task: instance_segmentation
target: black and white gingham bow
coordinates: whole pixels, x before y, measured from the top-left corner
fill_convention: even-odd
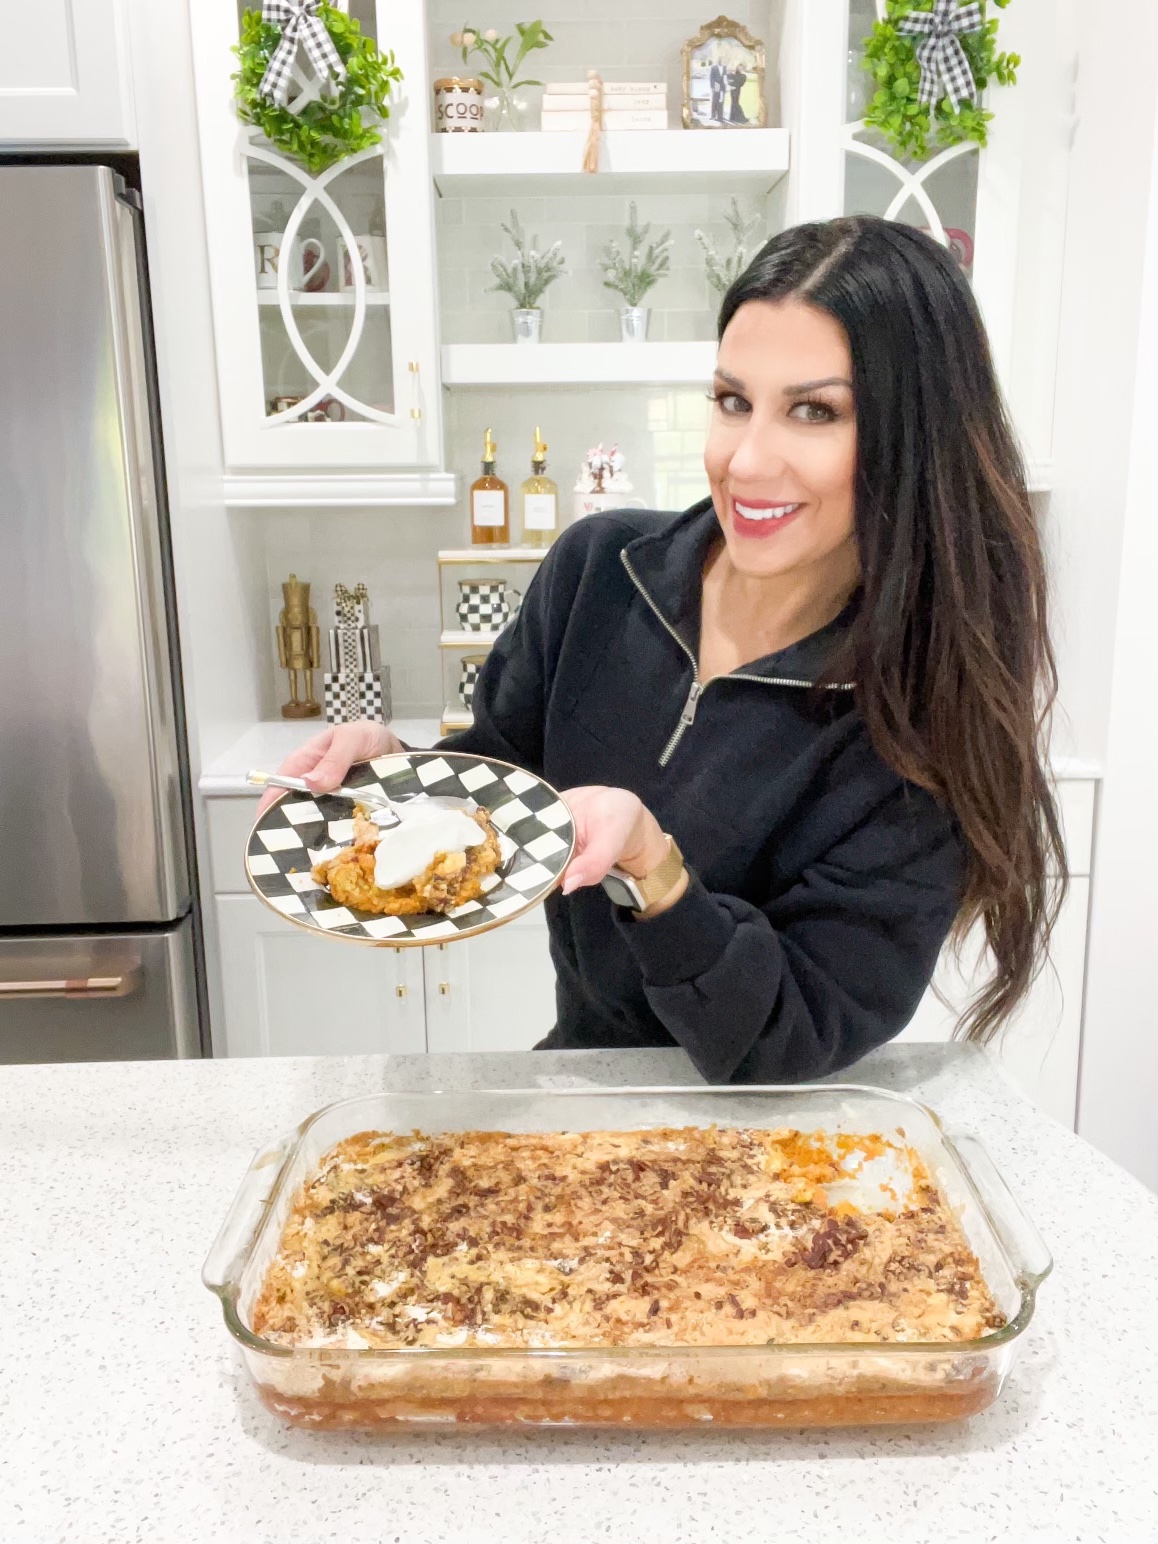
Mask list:
[[[282,106],[286,106],[299,44],[303,45],[319,80],[331,78],[340,83],[346,77],[345,67],[318,12],[320,0],[263,0],[262,19],[264,23],[283,27],[282,36],[262,78],[258,93]]]
[[[897,31],[912,35],[922,35],[924,39],[915,50],[921,69],[918,101],[923,106],[933,106],[942,94],[948,97],[953,111],[957,111],[962,101],[975,95],[976,86],[969,64],[956,34],[980,30],[984,24],[981,5],[977,2],[959,6],[956,0],[935,0],[932,11],[912,11],[897,23]]]

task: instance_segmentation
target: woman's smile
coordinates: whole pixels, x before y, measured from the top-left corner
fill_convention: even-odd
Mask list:
[[[806,505],[802,502],[775,502],[750,498],[741,499],[733,495],[731,499],[732,524],[737,535],[749,539],[763,539],[778,533],[806,512]]]

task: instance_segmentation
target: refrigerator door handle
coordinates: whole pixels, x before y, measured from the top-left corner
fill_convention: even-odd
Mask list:
[[[149,392],[149,355],[143,320],[140,243],[143,239],[139,208],[118,192],[113,173],[106,171],[101,183],[110,305],[114,318],[114,368],[122,416],[127,504],[137,581],[135,588],[136,623],[143,664],[143,684],[156,822],[161,834],[159,858],[169,917],[178,915],[188,903],[190,887],[185,857],[180,768],[176,752],[173,664],[164,620],[166,608],[159,522],[162,518],[159,449],[151,430],[153,410]]]
[[[133,989],[131,981],[123,975],[104,977],[10,981],[0,981],[0,1004],[13,999],[46,998],[87,999],[123,996]]]

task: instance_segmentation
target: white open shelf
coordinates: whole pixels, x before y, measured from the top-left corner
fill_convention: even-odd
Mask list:
[[[480,545],[457,549],[443,549],[438,551],[437,559],[440,564],[461,564],[527,562],[541,562],[549,548],[537,548],[478,544]]]
[[[596,383],[607,384],[709,384],[717,351],[715,342],[695,341],[691,342],[617,343],[449,344],[442,347],[442,379],[445,386]]]
[[[476,647],[484,651],[489,649],[501,630],[497,629],[490,632],[474,632],[463,630],[446,630],[440,633],[439,645],[443,648],[457,648]]]
[[[442,733],[448,733],[460,729],[469,728],[473,723],[473,715],[458,704],[446,706],[442,717],[440,726]]]
[[[338,308],[353,309],[355,302],[354,291],[325,292],[292,291],[288,292],[292,308]],[[388,306],[390,302],[390,292],[368,289],[365,293],[366,306]],[[261,289],[256,292],[260,307],[274,307],[280,305],[280,297],[276,289]]]
[[[789,132],[782,128],[717,131],[675,129],[604,132],[598,174],[585,174],[582,169],[587,131],[566,132],[454,133],[432,135],[431,162],[436,187],[441,195],[540,196],[583,191],[600,194],[646,180],[652,190],[748,194],[766,192],[784,176],[789,166]]]
[[[437,472],[361,473],[335,470],[282,473],[251,472],[226,473],[223,483],[224,502],[230,507],[269,508],[309,508],[322,506],[377,507],[451,506],[457,502],[457,479],[454,473]],[[358,425],[325,425],[331,432],[335,429],[359,429]]]

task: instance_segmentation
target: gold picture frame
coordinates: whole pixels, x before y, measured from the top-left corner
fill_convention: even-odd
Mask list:
[[[765,46],[741,24],[721,15],[706,24],[682,46],[683,75],[682,118],[684,128],[723,129],[766,127],[767,107],[765,92]]]

